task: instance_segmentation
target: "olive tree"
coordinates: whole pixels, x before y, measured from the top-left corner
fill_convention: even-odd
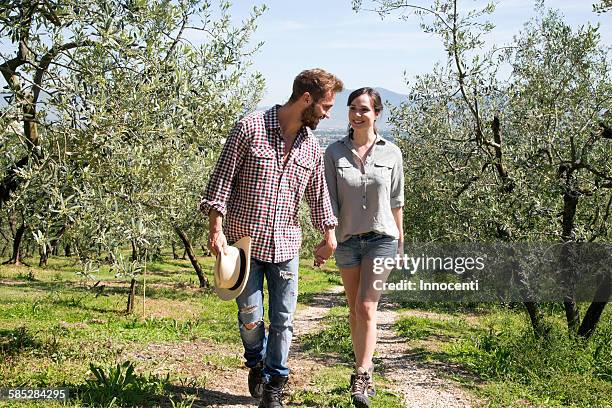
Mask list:
[[[105,252],[113,262],[117,250],[130,242],[141,255],[143,248],[159,247],[171,241],[177,233],[185,245],[203,287],[207,284],[191,248],[191,241],[202,233],[202,221],[197,212],[197,203],[221,140],[238,117],[255,105],[260,96],[263,84],[259,74],[249,74],[249,57],[259,46],[249,47],[250,36],[256,28],[255,21],[264,8],[254,8],[250,17],[237,26],[230,24],[230,3],[224,1],[216,8],[198,1],[137,1],[113,4],[80,3],[80,12],[103,20],[90,27],[83,23],[80,35],[91,38],[98,24],[103,26],[105,35],[95,44],[74,49],[58,70],[58,92],[44,102],[53,115],[40,116],[38,122],[45,125],[40,145],[43,159],[13,167],[12,178],[16,183],[7,202],[12,202],[12,209],[23,208],[34,236],[41,244],[56,242],[60,235],[76,244],[75,249],[83,259]],[[82,11],[85,6],[93,7],[88,12]],[[30,174],[23,169],[34,168]]]
[[[412,191],[406,202],[406,230],[415,240],[500,241],[511,243],[541,241],[574,242],[585,241],[608,242],[611,234],[610,210],[612,169],[605,159],[612,151],[612,147],[603,135],[610,119],[607,115],[612,101],[608,54],[600,44],[596,27],[588,26],[573,31],[556,12],[547,12],[541,5],[538,17],[527,25],[510,45],[486,48],[484,39],[494,28],[486,17],[495,10],[492,3],[479,10],[459,11],[457,1],[437,0],[425,5],[396,1],[371,1],[372,9],[384,16],[397,12],[406,20],[413,14],[421,15],[421,28],[440,37],[448,56],[445,63],[437,64],[431,73],[417,77],[408,100],[391,114],[394,127],[411,135],[401,142],[406,159],[406,181]],[[570,290],[564,300],[568,325],[571,330],[587,337],[593,332],[605,303],[594,301],[581,324],[575,299]],[[545,333],[541,310],[528,291],[524,290],[524,302],[536,334]],[[609,298],[609,276],[605,276],[599,288],[598,299]],[[516,270],[517,280],[522,281],[527,271]],[[505,78],[500,67],[505,65],[511,68]],[[359,2],[352,2],[356,9],[368,7]]]

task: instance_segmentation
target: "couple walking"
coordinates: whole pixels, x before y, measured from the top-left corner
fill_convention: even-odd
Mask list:
[[[246,366],[250,368],[248,382],[251,395],[260,399],[260,407],[282,407],[282,391],[289,377],[288,356],[293,330],[293,319],[298,293],[298,258],[301,242],[301,233],[298,216],[299,203],[304,196],[310,208],[312,223],[324,236],[314,250],[315,264],[320,266],[334,254],[342,277],[350,312],[350,326],[355,359],[355,371],[351,378],[352,403],[358,407],[370,407],[369,397],[374,395],[372,359],[376,341],[376,310],[380,293],[373,289],[372,281],[382,277],[373,273],[373,260],[378,257],[394,257],[402,244],[403,169],[400,149],[379,135],[375,123],[383,108],[379,94],[373,88],[359,88],[348,97],[349,115],[348,134],[341,140],[330,145],[323,156],[313,133],[321,119],[329,118],[336,94],[343,90],[343,83],[335,76],[321,69],[302,71],[294,80],[292,93],[287,104],[275,106],[264,112],[254,112],[238,122],[227,139],[200,205],[201,211],[209,216],[208,246],[217,257],[216,269],[234,252],[237,266],[235,277],[226,285],[216,281],[217,291],[225,299],[236,298],[240,333],[245,351]],[[269,294],[268,306],[269,326],[266,331],[263,319],[264,312],[263,283],[265,275]]]

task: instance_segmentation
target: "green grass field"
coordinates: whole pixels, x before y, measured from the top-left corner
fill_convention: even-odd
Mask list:
[[[594,336],[589,341],[569,337],[562,315],[550,316],[551,332],[547,339],[535,339],[526,315],[521,309],[513,311],[494,306],[486,314],[479,313],[467,318],[465,313],[447,314],[437,314],[433,317],[405,316],[396,323],[395,328],[398,334],[406,339],[412,351],[424,362],[445,362],[460,368],[465,375],[454,374],[453,378],[465,384],[485,401],[485,406],[496,407],[513,407],[524,406],[547,407],[610,407],[612,402],[612,313],[607,309]]]
[[[151,405],[180,403],[171,388],[186,382],[185,378],[158,376],[142,370],[135,363],[135,376],[125,376],[129,366],[122,366],[126,351],[143,349],[149,344],[190,342],[209,345],[212,350],[199,359],[200,364],[219,369],[226,369],[243,365],[240,359],[214,353],[214,347],[238,349],[240,345],[236,320],[237,308],[235,302],[223,302],[209,289],[203,290],[198,287],[196,277],[188,260],[171,260],[149,263],[147,267],[145,301],[143,306],[143,275],[138,276],[134,312],[130,315],[125,314],[129,284],[127,279],[117,279],[107,268],[103,268],[93,277],[83,278],[74,259],[50,258],[48,268],[0,266],[0,387],[69,387],[72,395],[69,405],[133,405],[137,397],[111,401],[99,388],[104,382],[93,375],[98,367],[110,378],[126,381],[133,394]],[[300,267],[300,289],[298,310],[318,293],[340,283],[339,275],[330,269],[312,269],[312,260],[304,260]],[[201,262],[210,281],[213,262],[212,258],[201,258]],[[201,378],[194,385],[204,385],[207,378]],[[0,406],[6,406],[7,402],[0,401]]]
[[[235,302],[222,302],[209,290],[201,290],[188,260],[169,260],[147,264],[146,301],[143,306],[143,276],[138,277],[134,313],[126,315],[128,284],[127,279],[118,279],[105,267],[92,279],[82,278],[75,260],[61,258],[50,258],[48,268],[0,266],[0,387],[68,387],[72,395],[67,406],[190,406],[196,395],[184,391],[205,387],[210,378],[206,373],[195,378],[187,377],[174,370],[156,370],[156,361],[132,357],[153,347],[189,346],[201,352],[177,357],[177,363],[196,364],[212,371],[231,371],[243,365],[237,354],[222,353],[224,349],[239,350],[241,346],[237,328]],[[532,339],[523,311],[484,307],[477,312],[464,310],[452,311],[452,306],[433,305],[434,310],[415,314],[415,309],[399,310],[403,317],[394,327],[422,362],[438,362],[460,367],[451,377],[476,393],[484,406],[609,407],[612,393],[612,366],[610,342],[612,338],[612,314],[606,309],[597,333],[588,343],[570,339],[565,333],[561,319],[553,321],[552,336],[546,343]],[[303,338],[304,351],[314,357],[331,352],[339,357],[336,362],[321,367],[310,381],[310,388],[294,390],[290,398],[292,406],[350,407],[348,384],[352,355],[345,305],[330,308],[319,330]],[[341,282],[333,264],[321,270],[312,268],[312,260],[301,261],[299,309],[311,302],[315,295]],[[379,407],[401,407],[400,398],[387,391],[384,378],[378,377],[376,381],[382,385],[374,402]],[[202,265],[211,280],[212,258],[201,258]],[[59,403],[20,403],[19,406],[65,406]],[[173,350],[162,350],[157,356],[172,355]],[[14,406],[6,401],[0,401],[0,406]]]

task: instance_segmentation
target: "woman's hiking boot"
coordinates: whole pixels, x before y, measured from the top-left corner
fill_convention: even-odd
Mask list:
[[[358,408],[370,408],[369,391],[371,380],[369,372],[371,370],[366,370],[362,367],[358,367],[355,373],[351,375],[351,396],[353,405]]]

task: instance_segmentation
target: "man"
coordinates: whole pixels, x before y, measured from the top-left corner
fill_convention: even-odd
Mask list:
[[[209,215],[209,248],[215,255],[225,250],[228,244],[249,235],[252,240],[250,274],[244,290],[237,298],[239,328],[245,351],[246,366],[250,368],[248,380],[251,396],[261,398],[260,407],[282,407],[281,396],[289,374],[287,362],[293,329],[293,315],[297,302],[298,258],[301,242],[301,231],[298,217],[299,203],[304,195],[310,208],[312,224],[325,235],[315,250],[315,264],[320,265],[332,255],[336,247],[335,228],[337,221],[333,213],[325,181],[323,158],[318,143],[312,133],[321,119],[329,118],[336,94],[342,90],[343,84],[337,77],[321,69],[302,71],[294,80],[292,96],[284,106],[277,105],[265,112],[255,112],[245,117],[236,124],[226,142],[200,205],[200,210]],[[269,293],[269,326],[267,336],[263,320],[263,280],[265,274]]]

